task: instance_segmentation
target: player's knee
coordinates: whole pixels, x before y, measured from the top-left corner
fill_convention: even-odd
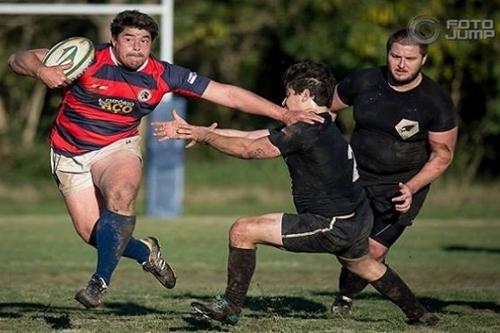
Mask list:
[[[236,220],[231,227],[229,232],[229,236],[230,244],[234,246],[240,245],[247,242],[251,239],[251,235],[252,225],[255,220],[253,217],[243,217]]]
[[[372,258],[379,262],[383,262],[387,253],[389,249],[383,245],[377,242],[371,241],[370,242],[370,254],[371,258]]]
[[[123,184],[119,186],[114,186],[109,189],[105,191],[105,195],[108,208],[113,211],[119,213],[128,213],[133,211],[134,207],[137,190],[137,187],[132,184]]]

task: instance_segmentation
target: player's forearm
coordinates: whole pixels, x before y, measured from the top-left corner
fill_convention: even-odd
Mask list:
[[[9,58],[8,63],[11,69],[16,73],[21,75],[30,76],[34,78],[38,78],[37,72],[43,64],[40,60],[35,53],[28,51],[22,51],[12,54]]]
[[[265,129],[266,130],[245,131],[230,129],[221,129],[217,128],[213,130],[217,134],[224,136],[231,137],[235,137],[251,139],[255,139],[263,137],[269,135],[269,130]]]
[[[214,132],[211,132],[206,136],[202,142],[207,144],[227,155],[243,159],[248,159],[263,158],[265,157],[259,157],[258,153],[252,153],[251,146],[254,140],[245,138],[237,137],[231,137],[220,135]]]
[[[441,154],[432,153],[430,159],[416,175],[406,182],[406,184],[410,189],[413,194],[417,192],[424,187],[430,184],[442,175],[450,165],[453,158],[453,154],[450,150],[450,152],[445,154],[441,153]]]

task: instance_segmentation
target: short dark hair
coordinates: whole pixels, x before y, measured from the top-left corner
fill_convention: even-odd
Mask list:
[[[119,13],[113,20],[110,27],[112,36],[115,38],[127,27],[131,27],[139,29],[148,31],[151,35],[152,40],[156,39],[159,33],[159,29],[157,24],[153,18],[146,14],[140,12],[136,10],[127,10]]]
[[[326,65],[309,61],[305,61],[294,64],[288,67],[283,76],[283,82],[285,89],[291,88],[297,93],[302,93],[306,88],[311,92],[311,96],[318,106],[330,106],[332,101],[334,88],[336,83],[335,77],[330,69]]]
[[[398,43],[404,45],[414,45],[419,46],[420,52],[422,56],[426,55],[428,51],[428,45],[418,41],[408,28],[404,28],[396,31],[391,34],[387,42],[386,47],[387,53],[389,52],[393,44],[394,43]]]

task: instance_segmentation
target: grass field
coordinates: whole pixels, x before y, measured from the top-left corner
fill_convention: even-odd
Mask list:
[[[262,246],[258,251],[257,268],[242,318],[236,328],[203,321],[191,315],[189,304],[194,299],[206,299],[224,290],[227,247],[226,239],[227,229],[235,217],[221,216],[192,216],[170,221],[160,221],[140,217],[136,232],[137,237],[153,234],[160,238],[178,275],[178,285],[172,290],[162,289],[154,278],[142,272],[138,265],[127,259],[121,260],[104,305],[96,310],[85,310],[72,299],[76,291],[86,283],[94,269],[95,251],[81,242],[74,233],[66,216],[47,215],[1,215],[0,223],[0,332],[190,332],[219,331],[242,332],[439,332],[500,332],[500,219],[450,219],[444,220],[422,219],[397,243],[388,261],[410,284],[423,302],[441,317],[441,323],[433,329],[409,327],[405,324],[403,315],[395,306],[380,297],[370,288],[361,294],[355,305],[355,313],[352,317],[336,318],[328,312],[332,296],[336,288],[339,265],[333,257],[326,255],[291,254]]]

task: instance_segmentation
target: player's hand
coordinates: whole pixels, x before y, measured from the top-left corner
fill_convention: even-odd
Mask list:
[[[400,194],[399,196],[392,198],[392,202],[394,202],[396,211],[403,213],[404,213],[408,212],[411,206],[412,202],[412,193],[409,187],[405,184],[400,182],[399,184]]]
[[[322,123],[324,122],[324,118],[320,116],[312,110],[289,110],[285,108],[282,120],[286,125],[291,125],[298,122],[302,122],[310,124],[313,124],[317,122]]]
[[[209,140],[210,135],[218,125],[217,123],[212,123],[209,127],[203,126],[196,126],[188,124],[182,125],[177,129],[177,133],[180,138],[185,139],[192,140],[185,148],[189,148],[193,146],[196,142],[205,143]]]
[[[177,114],[175,109],[173,109],[172,114],[172,120],[168,121],[155,121],[150,123],[153,128],[153,136],[158,137],[158,141],[164,141],[170,139],[181,139],[176,132],[180,125],[188,124],[185,120]]]
[[[36,73],[38,79],[42,81],[48,88],[52,89],[56,88],[60,88],[68,86],[72,82],[65,76],[64,70],[71,68],[74,63],[70,62],[62,65],[53,66],[49,66],[41,65],[38,69]]]

